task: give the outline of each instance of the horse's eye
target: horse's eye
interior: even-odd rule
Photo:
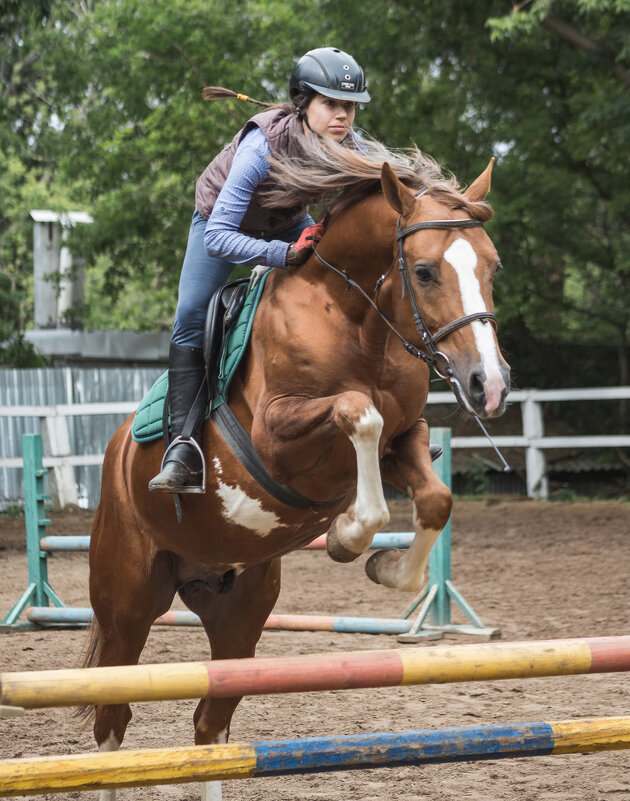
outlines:
[[[415,267],[415,273],[416,277],[421,284],[426,285],[433,281],[433,272],[429,266],[425,264],[421,264]]]

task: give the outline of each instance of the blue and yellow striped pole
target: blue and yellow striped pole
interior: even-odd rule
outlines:
[[[630,748],[630,717],[496,725],[438,730],[295,739],[168,749],[123,751],[95,754],[10,760],[0,763],[0,797],[180,783],[195,781],[213,781],[366,768],[387,767],[589,752]]]

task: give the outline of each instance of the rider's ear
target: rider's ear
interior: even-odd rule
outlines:
[[[384,162],[382,166],[381,175],[381,182],[384,195],[389,203],[401,216],[405,216],[411,212],[415,203],[415,198],[413,192],[405,186],[397,177],[388,163]]]
[[[469,201],[473,202],[482,201],[486,196],[490,190],[491,184],[491,175],[494,162],[494,157],[492,157],[488,165],[484,171],[463,194]]]

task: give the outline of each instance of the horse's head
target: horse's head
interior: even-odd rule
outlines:
[[[398,214],[398,248],[402,290],[394,300],[396,320],[411,342],[418,344],[418,349],[429,355],[429,361],[450,384],[461,406],[468,412],[483,418],[497,417],[504,412],[509,385],[510,368],[501,355],[496,336],[492,297],[493,280],[500,263],[496,250],[483,228],[479,216],[488,218],[487,204],[481,204],[490,187],[492,162],[462,196],[444,188],[415,194],[398,179],[388,164],[384,164],[381,179],[384,196]]]

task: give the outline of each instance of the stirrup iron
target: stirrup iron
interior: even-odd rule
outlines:
[[[174,491],[174,494],[205,494],[206,488],[206,461],[201,447],[193,437],[184,438],[180,435],[173,439],[166,450],[161,461],[160,474],[165,466],[167,457],[174,445],[179,444],[192,445],[197,451],[200,457],[202,466],[202,478],[201,485],[193,485]]]

